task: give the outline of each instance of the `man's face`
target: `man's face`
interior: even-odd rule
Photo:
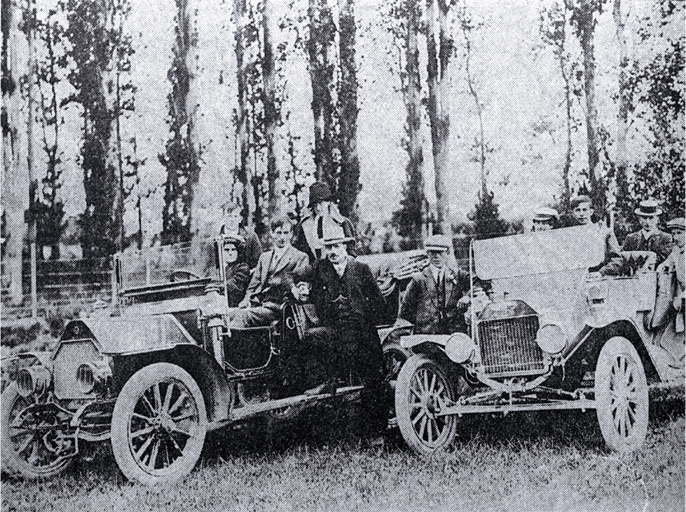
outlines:
[[[581,202],[573,211],[573,215],[575,219],[579,224],[583,225],[591,223],[591,218],[593,211],[589,202]]]
[[[657,228],[658,220],[658,216],[639,216],[639,221],[641,226],[643,230],[648,232],[655,231]]]
[[[681,229],[677,228],[672,230],[672,237],[674,242],[679,248],[683,248],[685,243],[685,231]]]
[[[428,250],[427,253],[429,257],[429,261],[431,265],[437,268],[442,269],[445,265],[447,259],[448,251],[446,250]]]
[[[318,201],[314,206],[314,211],[316,215],[323,215],[328,212],[328,208],[331,203],[328,201]]]
[[[547,231],[552,229],[552,225],[550,221],[535,220],[533,221],[534,231],[538,232],[541,231]]]
[[[232,263],[236,261],[238,256],[238,251],[235,246],[231,244],[224,245],[224,259],[226,263]]]
[[[329,260],[330,261],[335,264],[341,263],[345,259],[347,255],[347,248],[345,243],[337,243],[332,245],[328,245],[325,247],[326,255]]]
[[[290,224],[285,224],[287,225],[278,226],[271,232],[272,240],[274,244],[277,248],[283,248],[290,243],[292,236],[292,228]]]
[[[234,210],[226,211],[223,218],[226,231],[233,232],[238,230],[240,224],[241,218],[240,212],[239,208]]]

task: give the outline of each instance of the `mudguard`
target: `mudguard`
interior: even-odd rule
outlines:
[[[190,344],[197,345],[199,341],[194,340],[187,331],[172,314],[164,314],[160,315],[133,317],[108,317],[80,319],[72,321],[66,326],[62,340],[93,337],[104,355],[126,355],[153,351],[166,350],[182,344]]]
[[[400,345],[404,348],[411,348],[424,343],[431,343],[439,346],[445,349],[446,342],[452,335],[438,334],[416,334],[412,335],[400,336]]]

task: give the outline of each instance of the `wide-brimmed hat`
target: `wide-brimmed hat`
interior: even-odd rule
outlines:
[[[558,212],[554,208],[542,206],[535,209],[533,219],[535,221],[545,222],[553,220],[558,220],[559,216]]]
[[[324,201],[330,201],[332,196],[331,190],[328,185],[324,182],[315,182],[310,186],[309,193],[309,205],[311,206],[319,202]]]
[[[245,240],[242,236],[238,235],[224,235],[222,238],[222,247],[229,245],[234,245],[238,250],[242,249],[245,244]]]
[[[435,234],[427,238],[424,243],[424,249],[427,251],[449,251],[452,247],[452,243],[449,237],[445,235],[439,234]]]
[[[322,239],[319,241],[325,246],[330,245],[334,245],[340,243],[345,243],[355,241],[354,237],[346,236],[343,226],[337,223],[332,224],[325,224],[325,227]]]
[[[657,201],[653,199],[648,199],[640,202],[639,207],[634,210],[635,214],[639,216],[649,217],[654,216],[660,216],[663,212],[659,205]]]
[[[686,219],[683,217],[678,217],[672,219],[667,222],[666,226],[668,231],[673,231],[671,230],[679,229],[686,232]]]

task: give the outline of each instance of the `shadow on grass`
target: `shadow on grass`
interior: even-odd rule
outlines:
[[[299,449],[318,450],[335,449],[344,451],[366,449],[364,441],[357,432],[362,420],[358,404],[339,406],[320,404],[303,411],[296,417],[288,419],[259,418],[208,434],[202,460],[202,465],[213,466],[235,457],[251,457],[277,456]],[[594,411],[543,411],[504,415],[487,414],[462,416],[458,421],[455,449],[459,449],[475,443],[496,448],[524,450],[537,446],[542,447],[574,448],[583,451],[605,451],[605,446]],[[121,485],[124,479],[114,460],[109,442],[90,445],[84,443],[82,455],[63,475],[49,482],[68,493],[70,489],[96,488],[102,484]],[[650,429],[659,429],[684,416],[684,387],[677,389],[651,389]],[[409,451],[397,429],[388,432],[383,450],[388,453]],[[3,481],[15,481],[3,474]]]

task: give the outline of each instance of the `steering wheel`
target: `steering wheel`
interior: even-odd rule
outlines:
[[[184,281],[188,281],[197,279],[201,279],[201,277],[195,273],[191,271],[183,269],[174,269],[169,276],[170,283],[171,282]]]

